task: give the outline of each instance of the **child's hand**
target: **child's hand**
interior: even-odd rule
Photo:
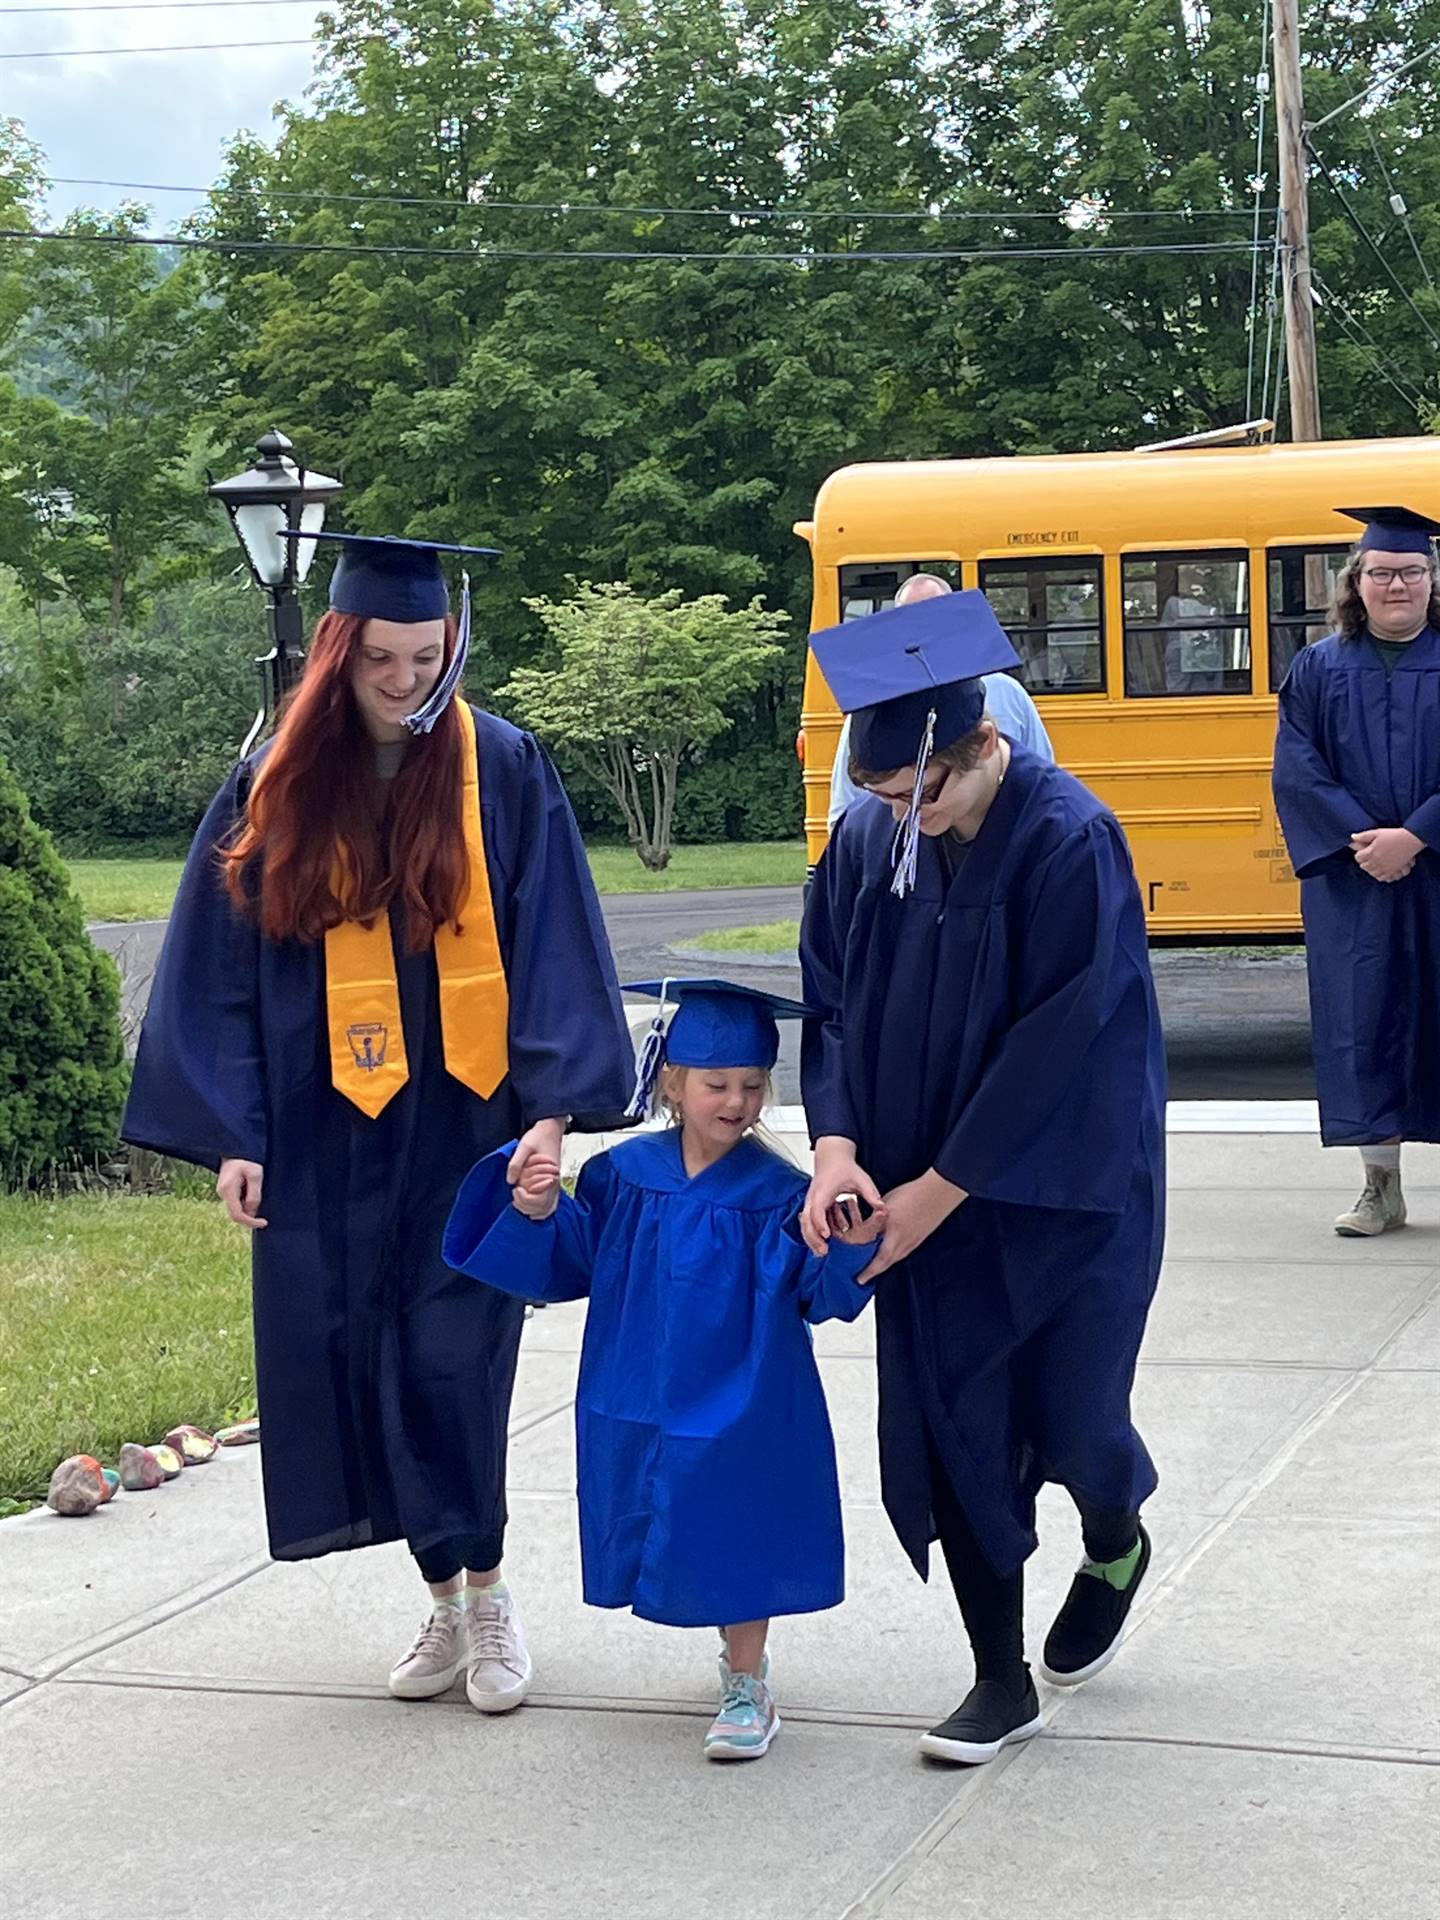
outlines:
[[[513,1188],[512,1197],[514,1206],[529,1219],[539,1222],[548,1219],[556,1210],[560,1191],[561,1169],[558,1161],[531,1154]]]
[[[845,1194],[832,1206],[827,1215],[827,1223],[833,1236],[850,1246],[868,1245],[880,1238],[885,1229],[886,1215],[883,1208],[870,1211],[868,1218],[862,1217],[859,1200],[854,1196]]]

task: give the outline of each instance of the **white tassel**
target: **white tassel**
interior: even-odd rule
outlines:
[[[913,890],[917,874],[920,833],[920,812],[924,785],[932,753],[937,716],[933,707],[928,713],[925,732],[916,768],[915,779],[909,806],[898,826],[892,844],[892,866],[895,870],[890,892],[901,899]]]

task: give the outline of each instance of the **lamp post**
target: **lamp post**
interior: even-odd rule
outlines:
[[[298,676],[303,662],[303,622],[298,593],[313,560],[316,542],[285,538],[287,529],[317,534],[323,525],[327,506],[342,490],[340,481],[302,468],[292,459],[293,445],[285,435],[272,429],[257,441],[258,462],[243,474],[209,484],[207,492],[224,505],[254,580],[266,595],[272,651],[255,662],[261,674],[261,704],[240,753],[247,756]]]

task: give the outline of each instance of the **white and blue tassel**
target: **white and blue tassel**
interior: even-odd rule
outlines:
[[[461,682],[468,657],[471,628],[471,604],[469,575],[462,575],[461,610],[455,647],[449,666],[421,707],[414,713],[405,717],[402,723],[413,735],[428,735],[450,702]]]
[[[892,865],[894,872],[891,887],[892,894],[902,899],[914,888],[917,872],[922,794],[932,752],[937,719],[936,710],[932,707],[928,712],[925,733],[916,765],[915,779],[909,806],[898,826],[892,844]]]
[[[667,1027],[668,981],[663,982],[660,1004],[651,1022],[638,1058],[634,1090],[625,1110],[625,1118],[641,1120],[649,1118],[653,1109],[655,1092],[660,1070],[664,1062]]]

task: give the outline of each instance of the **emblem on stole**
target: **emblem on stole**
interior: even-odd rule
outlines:
[[[360,1023],[347,1027],[347,1035],[357,1068],[365,1072],[374,1071],[385,1066],[388,1041],[388,1027],[381,1023]]]

